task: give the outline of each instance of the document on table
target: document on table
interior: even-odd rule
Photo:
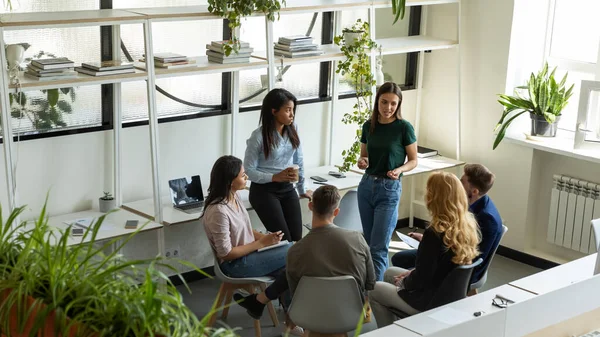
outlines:
[[[404,234],[399,231],[396,231],[397,235],[401,238],[400,239],[411,247],[415,249],[417,249],[419,246],[419,241],[416,240]]]
[[[462,311],[447,307],[440,310],[438,310],[433,313],[428,315],[431,318],[440,322],[450,325],[456,325],[464,322],[469,320],[473,318],[472,314]]]

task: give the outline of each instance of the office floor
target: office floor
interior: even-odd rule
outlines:
[[[542,270],[496,255],[488,272],[488,280],[482,291],[490,289],[541,271]],[[207,314],[216,296],[220,284],[217,280],[209,279],[206,279],[189,284],[192,293],[187,292],[183,286],[179,286],[185,302],[200,318]],[[228,318],[224,321],[218,321],[217,325],[221,324],[225,324],[231,327],[239,328],[238,334],[243,337],[250,337],[254,336],[253,321],[239,305],[233,305],[230,310]],[[274,328],[266,311],[262,319],[262,337],[269,337],[281,336],[282,330],[280,327]],[[376,325],[374,321],[364,325],[362,332],[365,332],[376,329]],[[283,314],[281,310],[278,310],[280,322],[283,322]],[[349,333],[348,336],[353,336],[353,333]]]

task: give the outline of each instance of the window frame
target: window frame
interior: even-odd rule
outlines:
[[[67,127],[23,135],[13,135],[14,142],[65,136],[79,134],[113,130],[115,121],[113,120],[114,106],[113,84],[102,84],[101,89],[101,124],[96,126],[83,126]],[[221,109],[182,115],[163,117],[158,120],[158,124],[194,119],[226,115],[231,113],[231,105],[229,99],[231,92],[231,81],[232,77],[230,72],[221,73],[222,78]],[[331,101],[331,85],[330,80],[333,69],[333,62],[320,62],[318,97],[299,99],[299,105]],[[407,53],[405,83],[401,86],[401,90],[412,90],[416,88],[418,60],[419,52]],[[100,52],[102,61],[111,60],[113,51],[112,36],[112,26],[101,26],[100,33]],[[322,12],[322,44],[333,43],[334,28],[333,17],[334,11]],[[420,34],[422,6],[410,6],[409,36]],[[123,128],[149,125],[148,119],[143,120],[121,122]],[[260,110],[260,104],[257,104],[239,108],[240,113]],[[223,40],[232,36],[226,18],[223,23]],[[101,9],[112,9],[113,0],[99,0]],[[339,99],[355,98],[355,93],[338,94]],[[0,137],[0,144],[4,143],[2,137]]]

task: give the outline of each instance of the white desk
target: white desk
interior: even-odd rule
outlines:
[[[586,279],[592,277],[595,265],[596,257],[597,253],[576,260],[556,267],[555,267],[509,283],[511,286],[525,290],[538,295],[544,294],[567,286]]]
[[[323,184],[316,184],[314,180],[310,179],[311,176],[318,176],[328,180],[324,184],[331,185],[336,187],[340,190],[350,189],[357,188],[362,178],[362,174],[350,171],[345,173],[346,178],[337,178],[329,175],[328,172],[333,171],[338,172],[338,168],[331,166],[324,166],[320,167],[312,168],[305,169],[304,173],[305,179],[305,183],[306,189],[314,190],[319,187],[323,185]]]
[[[432,310],[415,315],[396,321],[395,324],[425,336],[448,328],[456,324],[450,324],[431,317],[431,315],[437,312],[448,308],[459,312],[469,318],[465,322],[491,314],[504,309],[498,308],[492,305],[492,299],[499,295],[512,300],[517,303],[533,298],[535,295],[529,292],[507,285],[502,286],[483,292]],[[483,314],[479,317],[475,317],[474,313],[482,310]]]
[[[454,159],[441,156],[435,156],[427,158],[418,158],[418,164],[416,168],[408,172],[404,173],[404,177],[412,176],[435,171],[447,169],[460,166],[465,164],[465,162],[459,161]],[[350,170],[359,174],[364,174],[364,170],[355,167]]]
[[[147,231],[162,228],[162,225],[151,221],[133,213],[123,210],[117,210],[107,215],[98,232],[96,237],[96,241],[102,241],[116,238],[134,233],[138,229],[125,229],[124,227],[126,220],[139,220],[138,228],[144,227],[139,231]],[[52,229],[65,230],[68,228],[68,222],[78,219],[91,217],[96,219],[105,214],[97,211],[90,210],[80,212],[55,216],[49,217],[48,224]],[[76,245],[89,242],[91,238],[91,233],[85,238],[78,236],[70,236],[68,240],[68,245]],[[33,222],[28,224],[27,229],[31,229],[34,225]]]
[[[359,336],[372,337],[420,337],[421,335],[415,333],[402,327],[393,324],[388,326],[368,332]]]
[[[202,214],[202,212],[193,214],[189,214],[174,208],[170,197],[167,196],[160,199],[163,209],[163,219],[162,223],[165,225],[172,225],[194,221],[198,220]],[[151,198],[142,200],[126,203],[121,206],[122,208],[139,215],[147,219],[154,219],[154,200]],[[249,192],[248,190],[243,190],[238,192],[240,195],[246,209],[251,209],[251,206],[248,200]]]

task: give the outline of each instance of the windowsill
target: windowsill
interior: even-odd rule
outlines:
[[[539,150],[565,156],[577,159],[596,163],[600,163],[600,150],[580,149],[574,149],[574,132],[567,131],[559,129],[555,138],[543,138],[539,137],[534,140],[527,139],[523,133],[519,134],[507,134],[504,139],[506,141],[515,144]]]

